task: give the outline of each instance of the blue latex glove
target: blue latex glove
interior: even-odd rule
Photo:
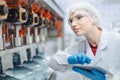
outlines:
[[[88,63],[88,65],[91,61],[91,59],[89,57],[82,53],[78,53],[80,54],[75,54],[69,57],[68,58],[68,63],[71,64],[81,64]]]
[[[99,71],[94,69],[92,70],[88,70],[82,69],[78,67],[75,67],[74,65],[73,70],[73,71],[77,72],[83,75],[92,80],[106,80],[105,74]]]

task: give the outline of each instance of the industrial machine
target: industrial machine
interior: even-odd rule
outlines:
[[[48,28],[50,28],[54,23],[54,26],[56,21],[53,21],[55,15],[54,14],[58,14],[49,6],[45,2],[41,0],[40,1],[34,0],[0,0],[0,45],[0,80],[7,80],[5,79],[12,80],[48,80],[53,72],[47,65],[47,61],[44,50],[46,48],[43,46],[45,43],[47,38],[48,39],[49,38],[48,33]]]

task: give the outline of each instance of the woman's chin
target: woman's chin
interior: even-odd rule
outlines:
[[[75,31],[77,32],[73,32],[78,36],[80,36],[84,34],[84,32],[82,31]]]
[[[79,33],[75,33],[77,37],[78,36],[82,36],[84,34]]]

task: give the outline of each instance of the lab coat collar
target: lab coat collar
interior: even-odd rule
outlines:
[[[105,29],[102,29],[102,31],[100,41],[98,45],[98,47],[102,50],[106,49],[107,47],[107,38],[106,40],[107,35],[106,37],[107,33]]]
[[[98,49],[102,50],[107,49],[107,40],[106,38],[107,36],[106,37],[107,33],[105,29],[102,29],[102,31],[100,39],[98,46]],[[86,45],[85,43],[86,47],[86,48],[87,53],[89,49],[91,49],[87,40],[86,41]]]
[[[101,60],[102,58],[102,52],[100,51],[108,49],[107,48],[106,34],[107,34],[105,30],[103,28],[102,31],[100,41],[98,45],[97,52],[96,50],[96,55],[94,56],[89,44],[87,40],[86,43],[86,55],[90,57],[94,63],[95,64]]]

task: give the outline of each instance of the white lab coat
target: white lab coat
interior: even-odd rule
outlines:
[[[87,40],[85,39],[81,40],[77,43],[70,47],[66,48],[63,52],[65,52],[69,54],[81,53],[85,53],[87,56],[91,58],[94,64],[103,68],[110,71],[113,75],[114,76],[108,75],[106,73],[106,76],[107,80],[120,80],[120,34],[112,32],[107,31],[103,29],[102,32],[99,44],[96,52],[96,56],[94,56],[92,51]],[[50,67],[51,67],[56,70],[62,71],[62,70],[66,69],[65,66],[57,64],[57,62],[52,59],[52,56],[51,59],[49,63]],[[81,75],[80,76],[84,78],[79,80],[88,80],[88,79]]]

